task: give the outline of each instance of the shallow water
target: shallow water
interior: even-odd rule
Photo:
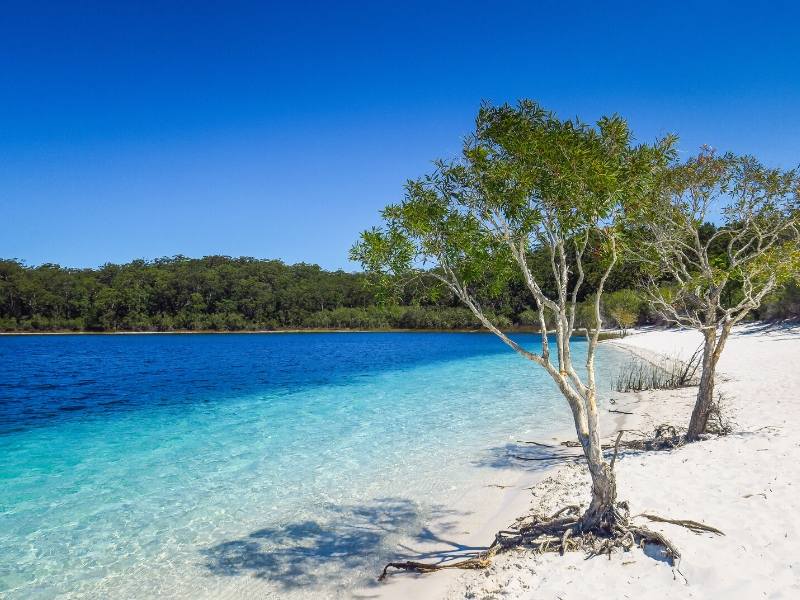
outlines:
[[[0,595],[8,599],[67,597],[73,598],[232,597],[256,587],[261,597],[338,597],[369,580],[400,539],[424,539],[430,521],[447,519],[456,500],[469,490],[481,473],[515,467],[507,454],[516,439],[542,437],[570,427],[568,408],[542,370],[514,354],[491,335],[444,333],[63,336],[0,336]],[[597,373],[606,380],[622,357],[611,348],[600,348]],[[539,345],[536,335],[516,337],[535,351]],[[585,343],[574,342],[574,353],[585,354]]]

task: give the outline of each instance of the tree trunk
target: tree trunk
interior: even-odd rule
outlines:
[[[599,529],[609,531],[614,524],[616,517],[616,511],[615,507],[617,494],[615,474],[608,463],[602,458],[598,461],[589,459],[589,468],[592,479],[592,496],[590,505],[582,518],[582,526],[584,530]]]
[[[617,497],[615,476],[610,464],[604,460],[599,432],[599,417],[593,391],[589,393],[586,403],[566,385],[566,380],[562,377],[555,378],[562,392],[567,399],[572,410],[577,436],[587,462],[592,481],[592,492],[590,505],[581,519],[581,527],[584,532],[601,528],[607,530],[613,525],[616,515],[615,506]],[[593,362],[586,365],[593,380]]]
[[[703,355],[703,365],[700,383],[696,401],[691,417],[686,437],[688,442],[697,441],[700,435],[705,433],[713,398],[715,382],[715,370],[719,354],[715,349],[716,335],[716,330],[708,330],[704,332],[705,340]]]
[[[599,432],[599,418],[594,393],[590,392],[587,401],[587,417],[588,433],[584,447],[584,451],[592,480],[592,496],[590,505],[582,519],[582,527],[586,530],[599,530],[610,531],[616,521],[616,480],[611,465],[604,460]],[[593,363],[589,367],[593,381]]]

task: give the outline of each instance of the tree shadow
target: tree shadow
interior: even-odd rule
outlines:
[[[473,462],[474,466],[501,469],[512,469],[534,471],[570,462],[575,463],[580,463],[585,460],[580,448],[557,445],[545,445],[519,441],[487,449],[483,456]],[[618,458],[641,454],[645,450],[630,448],[620,447],[617,454]],[[614,452],[612,448],[604,447],[603,454],[607,460],[611,458]]]
[[[482,456],[472,463],[476,466],[500,469],[538,470],[571,461],[580,460],[582,456],[579,449],[556,445],[541,445],[528,442],[516,442],[488,448]]]
[[[796,320],[788,321],[771,321],[747,324],[741,330],[737,331],[737,335],[747,336],[749,335],[785,333],[791,334],[784,338],[779,337],[776,339],[792,339],[800,329],[800,321]]]
[[[325,506],[318,520],[306,520],[281,526],[267,527],[254,531],[245,537],[217,544],[201,551],[204,558],[203,566],[213,576],[250,576],[268,581],[285,590],[318,586],[348,588],[372,585],[385,563],[391,560],[426,560],[444,562],[473,555],[485,548],[460,544],[443,536],[455,528],[455,517],[461,513],[439,506],[422,509],[412,501],[400,498],[380,498],[367,505]],[[433,533],[432,524],[439,533]]]
[[[750,335],[762,333],[769,333],[786,331],[787,332],[795,332],[800,330],[800,319],[788,319],[783,321],[763,321],[745,324],[737,333],[740,335]]]

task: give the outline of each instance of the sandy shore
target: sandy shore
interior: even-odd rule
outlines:
[[[797,557],[800,538],[798,487],[800,483],[800,406],[800,329],[740,327],[728,343],[719,366],[718,388],[728,398],[727,411],[736,423],[735,433],[667,452],[623,455],[617,462],[620,497],[629,500],[633,513],[648,512],[668,517],[700,520],[725,531],[725,537],[698,535],[680,527],[647,523],[668,536],[683,554],[677,569],[638,550],[586,561],[582,553],[540,556],[522,552],[502,556],[485,572],[447,571],[425,576],[399,575],[383,586],[366,590],[362,597],[438,599],[491,598],[535,599],[620,598],[800,598],[800,562]],[[433,535],[430,549],[458,554],[485,545],[496,531],[534,507],[546,510],[587,500],[589,482],[580,465],[565,464],[549,470],[528,470],[495,500],[498,510],[488,522],[472,525],[453,536],[461,546],[437,544]],[[661,423],[687,424],[696,388],[671,391],[613,394],[617,403],[606,407],[603,415],[605,435],[612,436],[618,428],[649,430]],[[699,334],[687,331],[643,331],[610,343],[648,357],[664,355],[689,357],[701,342]],[[485,491],[474,499],[483,503],[492,501]],[[608,408],[634,414],[608,412]]]

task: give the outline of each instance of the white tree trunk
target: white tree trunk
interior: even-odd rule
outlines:
[[[697,441],[700,435],[706,432],[708,421],[713,404],[714,396],[716,367],[732,326],[725,324],[718,338],[716,329],[707,329],[703,332],[705,338],[703,354],[701,378],[696,401],[694,406],[686,436],[688,441]]]

